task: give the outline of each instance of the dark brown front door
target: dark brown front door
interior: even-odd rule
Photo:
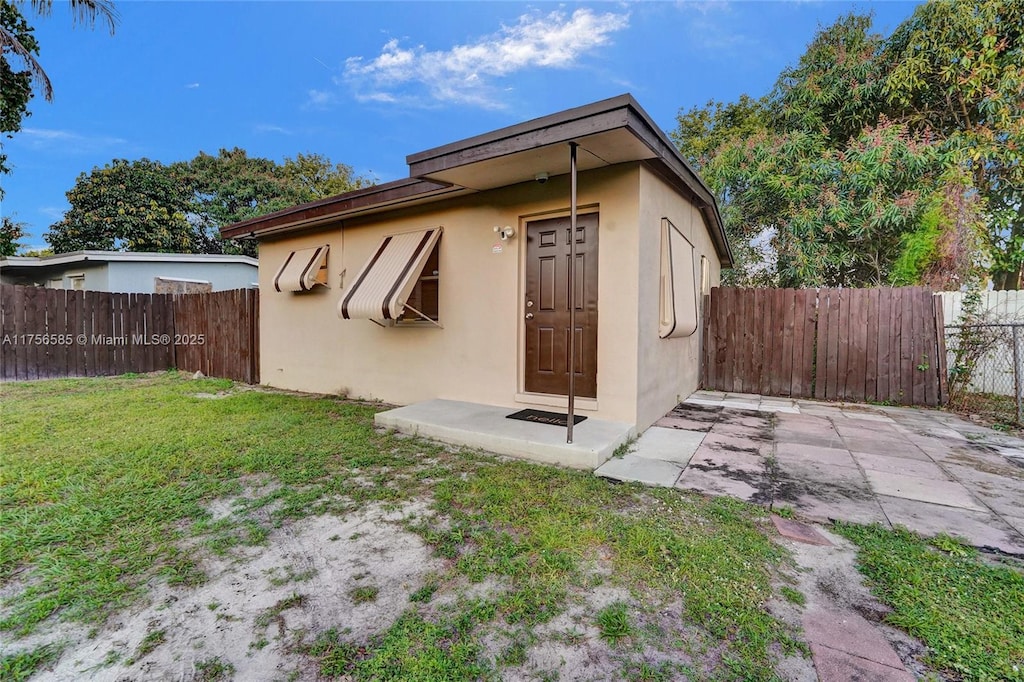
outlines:
[[[528,222],[527,227],[526,293],[523,310],[526,320],[526,351],[525,388],[527,392],[567,395],[569,363],[569,246],[570,221],[568,217]],[[576,242],[576,332],[575,392],[578,396],[596,398],[597,350],[598,214],[578,215]]]

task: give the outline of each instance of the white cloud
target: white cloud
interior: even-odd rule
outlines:
[[[500,101],[494,97],[493,81],[522,70],[534,68],[568,68],[577,64],[583,56],[610,42],[612,34],[628,27],[629,15],[610,13],[597,14],[589,9],[580,9],[567,16],[563,11],[554,11],[546,15],[535,13],[520,16],[517,24],[503,27],[496,33],[469,44],[457,45],[446,51],[429,51],[424,46],[404,47],[398,39],[387,41],[378,57],[368,61],[359,56],[346,59],[342,82],[349,84],[360,101],[396,102],[409,100],[423,93],[407,91],[423,89],[429,99],[442,102],[467,104],[491,108],[500,106]]]
[[[39,208],[36,212],[54,221],[57,221],[63,218],[64,214],[67,209],[65,208],[49,206],[45,206]]]
[[[190,89],[196,89],[200,87],[200,83],[196,82],[185,84],[185,88]]]
[[[16,134],[14,141],[26,145],[30,148],[38,150],[51,150],[71,153],[92,152],[125,145],[128,141],[118,137],[99,135],[87,135],[68,130],[37,128],[24,128]]]
[[[272,124],[258,123],[253,126],[253,131],[257,133],[273,133],[285,135],[290,135],[294,134],[294,131],[288,128]]]
[[[311,108],[318,109],[323,108],[330,104],[334,99],[334,95],[330,92],[321,90],[311,89],[307,93],[307,99],[304,108]]]

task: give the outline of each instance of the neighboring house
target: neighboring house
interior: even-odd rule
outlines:
[[[258,261],[248,256],[226,255],[158,253],[141,253],[87,250],[41,257],[8,257],[0,259],[0,283],[64,289],[132,293],[197,293],[254,287],[258,277]]]
[[[578,143],[577,310],[576,414],[627,423],[641,432],[699,386],[702,295],[718,284],[720,268],[731,266],[731,255],[713,196],[669,140],[631,96],[623,95],[408,156],[410,177],[306,204],[225,227],[223,237],[256,237],[260,247],[261,378],[267,385],[309,392],[335,393],[402,404],[440,398],[511,408],[567,409],[568,243],[570,216],[570,142]]]

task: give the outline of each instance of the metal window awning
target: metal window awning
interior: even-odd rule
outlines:
[[[697,306],[697,293],[694,262],[694,247],[678,228],[667,219],[663,218],[662,222],[660,315],[659,334],[660,338],[672,338],[691,336],[696,330],[698,325]]]
[[[442,233],[441,227],[385,236],[357,275],[349,289],[338,303],[338,315],[344,319],[396,320],[402,313],[425,264]]]
[[[318,284],[326,286],[326,262],[329,246],[325,245],[313,248],[294,251],[290,253],[276,274],[273,281],[275,290],[279,292],[291,292],[308,291]]]

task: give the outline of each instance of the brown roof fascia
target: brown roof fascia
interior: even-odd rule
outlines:
[[[266,234],[307,227],[319,222],[325,222],[336,218],[345,213],[411,200],[447,190],[462,190],[449,184],[414,178],[407,178],[357,190],[299,205],[230,225],[220,229],[223,238],[234,238],[250,236],[260,237]]]
[[[731,267],[733,259],[713,193],[689,165],[669,139],[630,94],[619,96],[536,119],[407,156],[411,176],[420,177],[458,166],[581,138],[619,128],[627,128],[650,149],[661,167],[660,174],[674,186],[692,198],[704,214],[723,265]]]
[[[407,156],[411,177],[307,203],[222,228],[221,235],[226,238],[253,236],[258,237],[309,228],[350,214],[435,196],[440,199],[443,195],[466,190],[450,184],[424,179],[425,175],[483,160],[495,158],[626,127],[653,152],[656,158],[645,162],[671,184],[691,197],[704,214],[723,265],[730,268],[733,261],[721,218],[712,193],[667,137],[630,94],[619,96],[532,120]]]
[[[654,168],[671,184],[681,189],[680,183],[685,187],[703,214],[723,267],[732,267],[734,263],[732,254],[721,217],[713,194],[696,172],[692,169],[675,146],[639,105],[634,102],[631,114],[639,119],[632,122],[630,127],[637,135],[656,155],[656,160],[646,162],[648,166]]]
[[[572,140],[594,134],[625,127],[628,123],[628,105],[637,105],[630,95],[623,95],[532,120],[407,156],[406,160],[412,177],[420,177],[458,166]]]

